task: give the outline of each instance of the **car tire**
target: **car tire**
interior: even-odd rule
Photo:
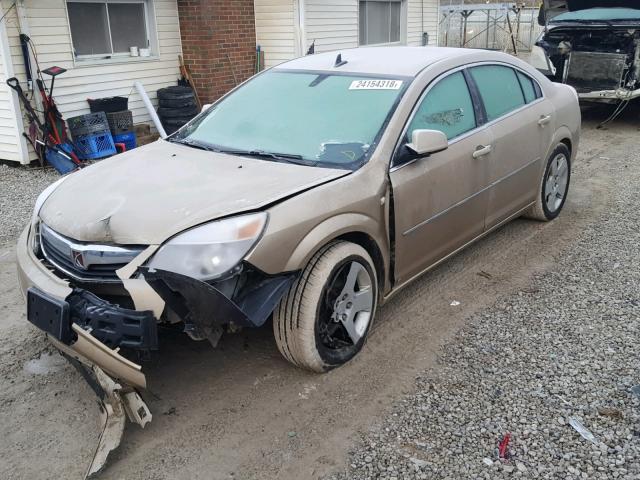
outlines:
[[[159,107],[157,112],[160,118],[163,119],[173,118],[180,117],[193,117],[198,114],[198,109],[196,105],[192,105],[192,106],[176,108]]]
[[[175,132],[191,120],[194,117],[173,117],[169,118],[161,118],[161,122],[167,134],[168,135]]]
[[[196,102],[194,96],[189,96],[185,98],[171,98],[173,97],[165,98],[159,97],[158,101],[160,107],[173,108],[196,107]]]
[[[571,153],[565,144],[559,144],[550,155],[548,159],[538,187],[538,192],[535,204],[530,207],[524,214],[525,217],[541,221],[549,221],[555,219],[560,213],[565,203],[568,194],[571,175]]]
[[[194,98],[194,93],[192,88],[188,86],[172,86],[168,87],[162,88],[157,91],[157,95],[159,99],[189,99]]]
[[[349,361],[362,349],[374,319],[378,295],[376,270],[370,256],[365,249],[358,245],[347,241],[337,241],[328,245],[313,256],[274,312],[273,327],[278,349],[287,360],[302,368],[317,372],[324,372],[337,367]]]

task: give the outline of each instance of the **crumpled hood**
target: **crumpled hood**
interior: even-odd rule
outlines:
[[[40,211],[40,217],[46,224],[59,233],[80,241],[106,242],[120,244],[160,244],[171,236],[191,227],[223,216],[260,208],[285,197],[348,174],[346,170],[311,167],[209,152],[161,140],[129,152],[104,160],[70,175],[46,200]]]

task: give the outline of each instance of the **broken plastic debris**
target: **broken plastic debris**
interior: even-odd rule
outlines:
[[[569,417],[569,424],[586,440],[596,445],[600,445],[600,442],[596,438],[577,418],[573,417]]]
[[[508,447],[511,437],[511,433],[507,432],[502,439],[499,444],[498,447],[499,458],[504,460],[508,459]]]
[[[454,300],[449,304],[452,306],[456,306],[460,305],[460,302],[456,300]]]
[[[640,385],[635,385],[637,386],[631,387],[631,393],[637,397],[639,397],[640,399]]]

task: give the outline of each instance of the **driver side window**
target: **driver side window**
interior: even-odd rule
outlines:
[[[468,89],[466,81],[462,72],[456,72],[441,80],[429,91],[420,104],[408,128],[406,141],[410,142],[413,130],[421,129],[439,130],[443,132],[449,140],[475,128],[476,128],[476,120],[471,96]]]

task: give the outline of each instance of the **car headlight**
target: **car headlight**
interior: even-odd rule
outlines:
[[[269,216],[265,212],[261,213],[242,215],[209,223],[189,230],[174,237],[165,243],[150,260],[148,267],[154,269],[167,270],[204,281],[216,278],[232,270],[246,255],[257,242],[263,233]]]

